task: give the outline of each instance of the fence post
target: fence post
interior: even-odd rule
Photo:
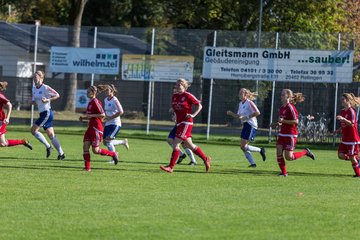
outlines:
[[[272,123],[273,119],[274,100],[275,92],[275,85],[276,85],[275,81],[272,81],[272,95],[271,104],[270,121],[270,125]],[[271,141],[272,129],[271,125],[269,126],[269,130],[268,141],[270,143]],[[279,35],[278,31],[277,33],[276,31],[276,43],[275,48],[278,49]]]
[[[153,91],[152,90],[153,86],[153,82],[151,78],[149,78],[148,98],[147,115],[146,133],[147,135],[149,134],[150,122],[151,107],[152,105],[151,103]],[[151,55],[155,54],[154,53],[154,48],[155,32],[155,28],[153,28],[152,31],[151,49]]]
[[[41,21],[37,20],[35,22],[35,38],[34,55],[34,71],[33,73],[37,72],[36,71],[37,58],[38,44],[38,32],[40,24],[40,22]],[[34,117],[34,104],[31,104],[31,114],[30,127],[34,126],[33,125]],[[32,86],[34,86],[34,82],[32,80]]]
[[[260,0],[260,7],[259,18],[258,35],[258,48],[262,47],[261,46],[261,39],[262,23],[263,6],[263,0]],[[259,89],[259,80],[256,80],[256,93],[258,93]],[[256,98],[255,101],[256,105],[258,103],[257,99],[259,98]]]
[[[94,30],[94,37],[93,48],[96,48],[97,42],[97,27],[95,27]],[[91,75],[91,86],[95,85],[94,84],[94,78],[95,74],[93,72]]]
[[[336,125],[337,103],[338,87],[338,83],[337,81],[335,86],[334,107],[334,116],[333,114],[334,119],[333,128],[333,132],[337,131],[336,130]],[[340,44],[341,38],[341,33],[338,33],[338,45],[337,50],[340,50],[341,46]],[[333,146],[335,146],[335,142],[336,138],[334,133],[333,138]]]
[[[212,77],[210,83],[210,88],[209,103],[208,114],[207,129],[207,133],[206,137],[207,141],[209,139],[210,131],[211,115],[212,102],[213,88],[213,84],[214,80]],[[214,31],[213,47],[216,47],[217,31]]]

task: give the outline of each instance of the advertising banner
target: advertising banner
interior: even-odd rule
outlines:
[[[191,83],[193,80],[194,56],[173,56],[151,55],[142,55],[124,54],[122,57],[122,79],[125,80],[146,81],[169,82],[175,82],[179,78],[184,78]]]
[[[89,102],[89,98],[87,96],[87,89],[77,89],[76,94],[76,108],[79,109],[86,109]]]
[[[118,49],[85,48],[61,47],[51,47],[50,64],[50,71],[54,72],[69,73],[101,74],[110,75],[115,75],[119,74],[119,58],[120,50]]]
[[[208,78],[236,80],[254,80],[277,81],[307,82],[320,83],[347,83],[352,82],[353,68],[353,60],[354,52],[349,50],[343,51],[297,50],[291,49],[262,49],[240,48],[212,47],[205,47],[203,62],[203,78]]]

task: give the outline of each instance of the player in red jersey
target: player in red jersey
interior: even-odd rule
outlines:
[[[344,93],[341,98],[341,103],[344,108],[341,110],[340,115],[336,116],[336,119],[340,121],[341,126],[342,127],[335,132],[342,132],[342,140],[339,146],[338,151],[338,158],[347,161],[351,161],[355,173],[354,177],[360,177],[359,164],[359,149],[360,139],[358,133],[357,121],[356,116],[356,110],[353,108],[360,105],[360,98],[355,96],[351,93]]]
[[[276,127],[280,127],[280,131],[278,135],[277,144],[277,158],[278,164],[281,170],[280,176],[284,176],[284,177],[288,175],[284,158],[289,161],[293,161],[298,159],[304,156],[307,156],[314,160],[315,160],[315,155],[309,150],[311,149],[305,148],[303,151],[295,152],[294,151],[296,145],[298,130],[297,131],[298,119],[298,114],[297,110],[294,105],[299,102],[305,101],[304,100],[302,93],[294,93],[289,89],[283,89],[281,95],[282,106],[280,108],[279,113],[278,122],[271,124],[273,128]]]
[[[118,162],[118,153],[113,151],[106,150],[99,147],[102,141],[103,129],[102,120],[105,116],[105,113],[102,107],[102,103],[96,98],[97,93],[106,90],[102,88],[94,86],[90,86],[87,90],[87,95],[90,99],[87,108],[85,116],[80,116],[79,120],[81,121],[85,120],[89,120],[88,124],[88,128],[84,135],[83,143],[83,154],[84,162],[85,166],[83,170],[91,171],[90,160],[90,146],[92,146],[92,150],[94,154],[99,154],[105,156],[110,156],[113,158],[115,166]]]
[[[0,147],[10,147],[18,145],[23,145],[32,150],[32,146],[29,142],[29,141],[25,139],[21,140],[17,140],[11,139],[7,140],[5,136],[6,131],[7,133],[6,127],[9,123],[10,121],[10,117],[12,110],[12,105],[8,99],[6,97],[3,92],[5,91],[8,84],[7,82],[0,82],[0,134]],[[5,115],[4,109],[4,105],[7,109],[7,113]]]
[[[191,135],[193,124],[193,118],[202,110],[202,106],[199,100],[193,95],[186,91],[190,85],[185,79],[178,79],[175,86],[176,88],[176,93],[173,94],[172,99],[172,108],[176,115],[176,120],[177,128],[174,140],[172,146],[173,150],[169,165],[165,166],[159,166],[163,171],[172,173],[175,165],[179,157],[180,153],[180,144],[184,141],[184,145],[192,151],[204,161],[205,166],[207,173],[210,169],[210,164],[211,158],[203,153],[200,147],[196,146],[192,141],[192,135]],[[192,114],[192,107],[195,106],[195,110]]]

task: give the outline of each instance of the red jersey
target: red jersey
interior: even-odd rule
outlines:
[[[351,122],[353,126],[348,125],[343,122],[341,122],[342,136],[342,143],[345,144],[352,144],[350,145],[359,144],[360,142],[360,141],[358,133],[357,121],[356,116],[356,111],[351,107],[346,110],[344,109],[341,110],[340,115]]]
[[[4,111],[4,105],[6,105],[9,101],[5,96],[4,94],[0,93],[0,121],[3,121],[6,117],[6,115]]]
[[[195,96],[190,93],[186,91],[183,93],[179,94],[177,93],[173,94],[172,99],[172,107],[176,115],[176,122],[177,124],[183,122],[193,122],[193,118],[186,118],[187,113],[188,114],[192,114],[192,106],[194,105],[198,105],[201,103],[200,102]]]
[[[298,114],[297,110],[293,104],[289,103],[285,106],[281,106],[279,112],[279,117],[284,119],[285,120],[294,120],[298,119]],[[280,130],[279,136],[294,136],[296,137],[298,133],[297,126],[296,124],[288,124],[282,123]]]
[[[104,112],[103,108],[102,107],[102,103],[96,98],[94,98],[90,100],[87,107],[86,114],[103,114]],[[89,128],[95,128],[101,131],[103,131],[103,127],[102,120],[101,118],[96,118],[92,117],[94,118],[90,118],[88,125]]]

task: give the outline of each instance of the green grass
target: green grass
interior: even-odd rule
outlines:
[[[234,139],[229,138],[214,140],[208,144],[202,139],[199,144],[213,159],[211,172],[206,174],[200,159],[197,166],[187,166],[188,159],[184,159],[184,164],[177,165],[173,174],[164,173],[159,169],[159,165],[168,163],[171,151],[165,141],[166,133],[153,134],[153,139],[138,132],[126,131],[119,135],[129,137],[130,150],[126,151],[121,145],[116,148],[120,151],[121,161],[117,166],[107,163],[108,158],[92,155],[92,172],[82,172],[82,137],[83,127],[68,130],[57,128],[58,137],[67,155],[66,159],[62,161],[55,160],[57,154],[55,150],[49,160],[45,158],[45,148],[27,132],[11,130],[7,133],[7,139],[28,137],[31,141],[35,150],[31,151],[21,146],[1,149],[0,162],[0,239],[353,239],[358,233],[358,204],[359,180],[352,178],[353,172],[350,162],[338,161],[336,149],[328,146],[315,148],[316,162],[306,158],[293,162],[287,162],[289,177],[283,178],[275,176],[278,172],[273,145],[260,144],[267,146],[268,161],[262,162],[259,154],[254,154],[258,167],[249,170],[247,162]]]

